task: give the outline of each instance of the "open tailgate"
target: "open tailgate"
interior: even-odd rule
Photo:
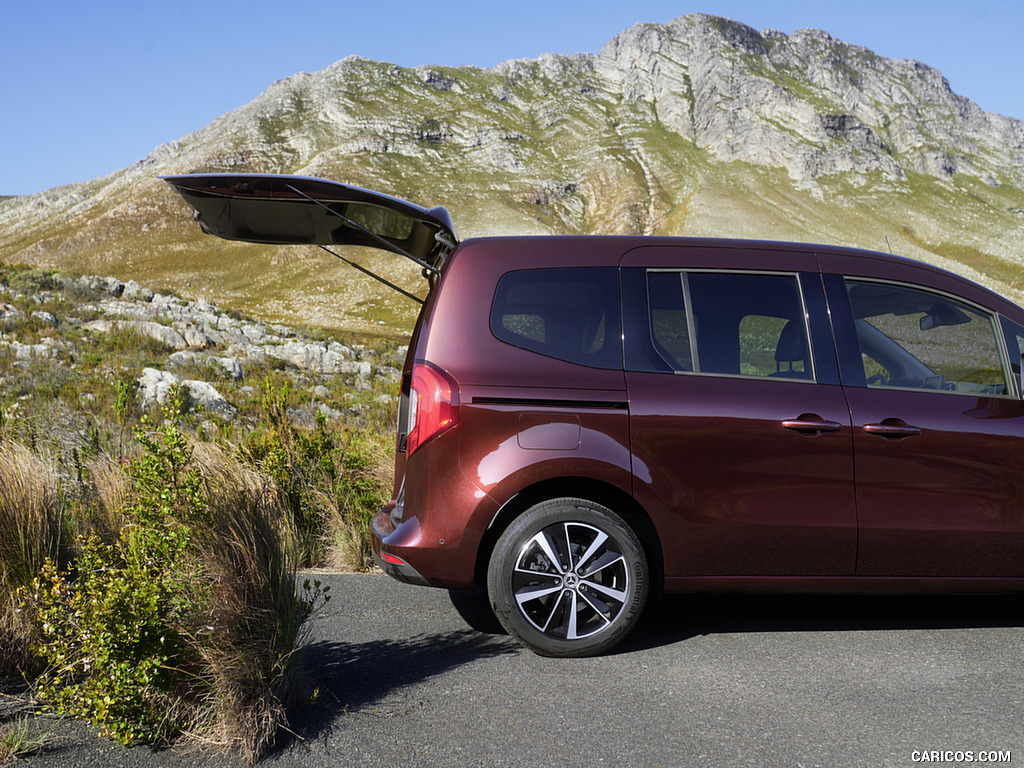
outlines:
[[[435,272],[457,243],[449,212],[441,206],[428,210],[409,202],[380,193],[327,180],[300,176],[257,174],[190,174],[162,176],[195,210],[195,217],[204,232],[226,239],[271,244],[349,245],[375,247],[406,256]]]

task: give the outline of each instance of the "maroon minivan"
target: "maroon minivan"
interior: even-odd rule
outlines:
[[[205,232],[257,242],[377,246],[418,262],[429,284],[403,369],[393,502],[374,519],[375,555],[384,571],[406,582],[458,589],[484,588],[503,627],[542,655],[578,656],[605,652],[635,625],[650,591],[994,592],[1024,590],[1024,408],[1021,377],[1024,309],[970,281],[908,258],[838,247],[777,242],[653,237],[499,237],[457,241],[449,214],[335,182],[289,176],[194,175],[165,177],[194,207]]]

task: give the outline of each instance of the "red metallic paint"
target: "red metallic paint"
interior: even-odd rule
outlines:
[[[662,537],[667,575],[854,575],[857,549],[857,515],[853,484],[853,450],[849,414],[841,388],[807,383],[629,372],[634,496],[651,515]],[[785,429],[781,422],[805,415],[842,423],[842,429],[814,436]]]
[[[1024,432],[1024,404],[1015,399],[936,392],[848,388],[848,394],[854,421],[854,442],[857,460],[857,495],[860,524],[860,543],[857,574],[868,576],[1020,576],[1024,559],[1024,457],[1021,452],[1021,436]],[[898,439],[865,433],[864,426],[892,419],[920,428],[921,434]]]
[[[585,368],[500,342],[490,333],[489,318],[494,285],[508,270],[554,266],[612,266],[702,270],[713,269],[840,274],[913,283],[955,294],[1024,323],[1024,310],[981,287],[907,259],[832,247],[733,241],[620,238],[498,238],[467,241],[449,258],[415,333],[408,360],[428,360],[459,381],[459,426],[410,456],[396,455],[396,494],[404,482],[404,521],[377,546],[408,561],[427,582],[446,587],[469,587],[481,542],[505,504],[547,482],[576,478],[632,496],[651,521],[664,562],[666,590],[883,591],[993,591],[1022,588],[1016,578],[1024,574],[1024,459],[1017,459],[1024,430],[1024,406],[1018,399],[891,391],[804,382]],[[924,428],[920,436],[894,439],[864,432],[863,426],[895,418]],[[839,424],[829,431],[793,429],[808,420]],[[810,323],[830,323],[828,316],[811,316]]]

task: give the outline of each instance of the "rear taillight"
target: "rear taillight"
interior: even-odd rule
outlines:
[[[413,368],[411,380],[406,450],[408,455],[412,454],[418,447],[434,437],[455,426],[458,419],[458,386],[452,378],[442,371],[429,363],[417,362]]]

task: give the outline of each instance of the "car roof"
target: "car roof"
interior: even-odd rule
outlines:
[[[864,259],[874,259],[893,263],[921,266],[922,262],[904,256],[844,246],[799,242],[729,238],[637,235],[505,235],[467,238],[461,242],[459,250],[476,249],[485,245],[489,250],[560,251],[566,253],[584,251],[589,254],[594,266],[616,266],[624,253],[639,248],[668,247],[698,250],[713,249],[772,252],[804,253],[824,255],[829,254]]]

